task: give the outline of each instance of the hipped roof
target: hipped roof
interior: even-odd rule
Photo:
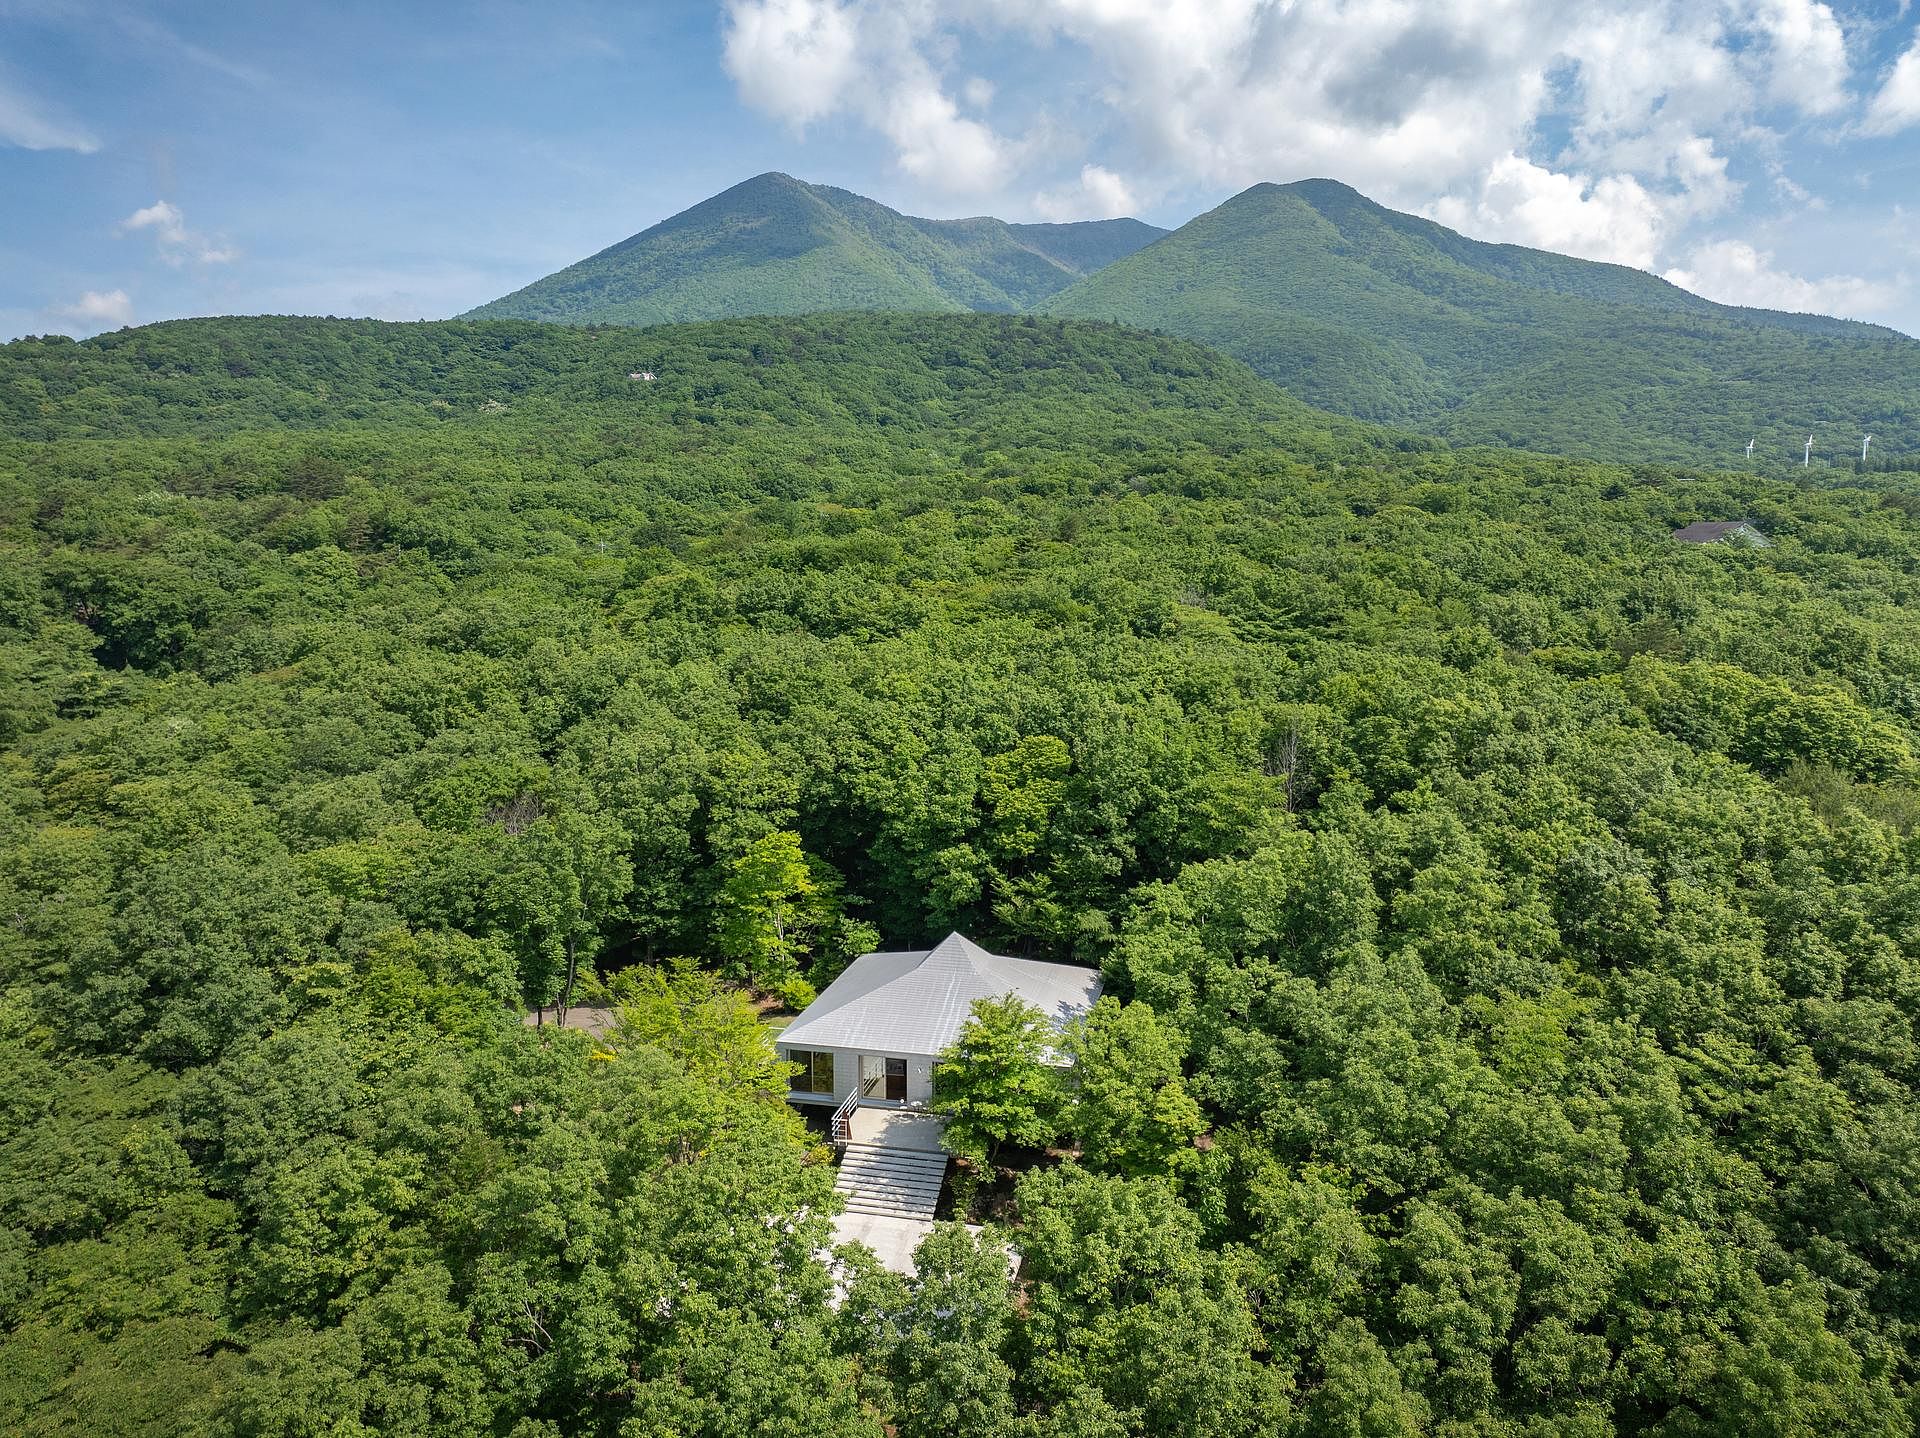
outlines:
[[[783,1047],[848,1049],[879,1053],[936,1055],[955,1042],[975,1000],[1014,994],[1037,1007],[1057,1029],[1086,1013],[1100,994],[1102,978],[1094,969],[993,955],[955,932],[931,950],[869,953],[855,960],[778,1038]]]

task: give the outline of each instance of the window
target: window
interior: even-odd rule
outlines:
[[[788,1051],[787,1058],[801,1067],[790,1079],[790,1091],[832,1095],[834,1091],[834,1054],[829,1051],[811,1051],[794,1049]]]

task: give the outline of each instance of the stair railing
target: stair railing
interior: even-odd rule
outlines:
[[[843,1151],[851,1139],[851,1123],[853,1111],[859,1106],[861,1095],[860,1087],[856,1085],[833,1113],[830,1125],[831,1139],[837,1150]]]

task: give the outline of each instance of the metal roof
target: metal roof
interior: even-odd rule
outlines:
[[[1100,994],[1101,979],[1097,970],[993,955],[955,932],[929,951],[871,953],[855,960],[777,1038],[782,1047],[850,1049],[878,1053],[936,1055],[955,1042],[975,1000],[1014,994],[1039,1008],[1057,1028],[1086,1013]]]

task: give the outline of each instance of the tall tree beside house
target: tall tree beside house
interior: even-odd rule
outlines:
[[[1145,1003],[1122,1004],[1110,995],[1099,999],[1086,1019],[1070,1031],[1064,1044],[1073,1061],[1066,1124],[1080,1144],[1086,1165],[1135,1176],[1170,1173],[1193,1154],[1192,1141],[1207,1126],[1198,1104],[1188,1092],[1181,1074],[1183,1047]]]
[[[853,917],[847,909],[861,902],[858,897],[840,892],[836,886],[829,890],[823,885],[830,918],[819,934],[815,952],[805,975],[805,983],[816,990],[825,988],[856,958],[875,951],[880,947],[882,936],[879,927],[865,920]]]
[[[1059,1131],[1061,1089],[1056,1073],[1047,1061],[1054,1034],[1041,1010],[1012,994],[976,1000],[956,1042],[941,1055],[934,1069],[932,1108],[946,1117],[945,1145],[957,1155],[983,1167],[1004,1142],[1036,1147],[1052,1140]]]
[[[798,834],[779,830],[753,841],[730,865],[721,895],[721,948],[727,957],[729,976],[779,992],[798,1005],[811,1000],[812,989],[801,976],[803,961],[812,950],[815,937],[831,919],[831,904],[803,851]]]
[[[692,1077],[737,1091],[783,1096],[792,1065],[780,1059],[773,1048],[771,1035],[745,994],[713,973],[693,967],[691,960],[679,959],[661,968],[631,967],[613,976],[608,985],[620,1009],[613,1036],[617,1046],[649,1046],[678,1061]]]
[[[492,841],[497,847],[495,878],[489,886],[488,906],[520,955],[525,996],[536,1005],[555,1004],[563,1013],[576,998],[583,963],[589,968],[600,947],[602,926],[621,911],[623,897],[632,887],[633,875],[617,825],[603,815],[563,808]]]

